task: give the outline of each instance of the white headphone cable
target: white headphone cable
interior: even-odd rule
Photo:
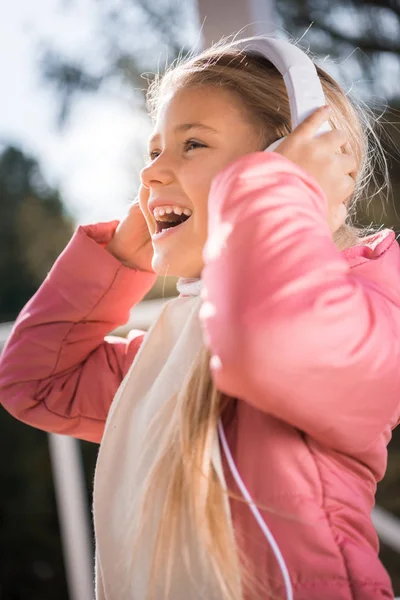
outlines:
[[[270,545],[274,553],[278,563],[284,580],[287,600],[293,600],[293,592],[289,574],[287,567],[278,545],[260,513],[245,485],[238,471],[229,448],[225,435],[221,419],[220,417],[218,424],[218,432],[227,461],[233,476],[243,496],[247,502],[254,516]]]

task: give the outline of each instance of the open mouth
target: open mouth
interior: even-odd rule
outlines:
[[[166,214],[156,220],[156,234],[161,233],[162,231],[176,227],[180,225],[189,219],[191,215],[189,216],[183,214],[179,215],[175,213],[169,213],[171,214]]]

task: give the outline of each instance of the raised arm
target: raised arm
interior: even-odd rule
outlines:
[[[119,223],[114,222],[79,228],[37,292],[20,313],[0,360],[0,401],[7,410],[21,421],[47,431],[65,434],[91,441],[100,442],[111,402],[143,339],[143,331],[132,332],[128,339],[106,338],[116,326],[127,323],[130,308],[141,300],[155,282],[156,274],[125,267],[104,248]]]
[[[364,451],[388,426],[394,426],[399,417],[400,389],[400,253],[393,231],[384,230],[370,247],[361,245],[341,253],[334,244],[326,221],[327,200],[316,180],[288,159],[275,153],[255,153],[244,156],[224,169],[214,180],[209,197],[209,236],[204,255],[206,265],[203,272],[204,300],[201,317],[206,339],[212,351],[211,368],[217,387],[225,393],[242,399],[341,451]]]

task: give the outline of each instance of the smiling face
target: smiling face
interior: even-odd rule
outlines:
[[[203,85],[195,87],[183,88],[166,98],[159,110],[153,134],[149,144],[149,162],[141,172],[142,190],[140,194],[140,206],[151,233],[154,253],[152,266],[157,274],[185,277],[200,277],[203,266],[202,252],[207,238],[208,195],[213,177],[226,165],[242,155],[261,149],[259,131],[246,117],[245,112],[235,94],[221,88]],[[182,221],[187,219],[177,226],[166,228],[159,232],[162,225],[156,221]]]

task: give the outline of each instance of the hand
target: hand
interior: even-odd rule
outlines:
[[[276,148],[275,152],[285,156],[301,167],[315,178],[324,192],[328,200],[328,214],[327,218],[332,234],[344,224],[347,214],[346,202],[354,192],[355,186],[355,175],[357,168],[356,159],[349,153],[349,148],[347,144],[347,137],[344,130],[335,129],[314,137],[319,128],[331,115],[331,109],[323,107],[318,109],[308,117]],[[345,152],[339,150],[344,146]]]
[[[142,271],[154,272],[152,268],[153,248],[150,233],[145,219],[139,205],[139,196],[142,200],[143,195],[148,194],[148,190],[142,186],[140,186],[138,197],[134,200],[130,206],[127,214],[119,224],[112,239],[106,247],[106,249],[126,266],[138,269]]]

